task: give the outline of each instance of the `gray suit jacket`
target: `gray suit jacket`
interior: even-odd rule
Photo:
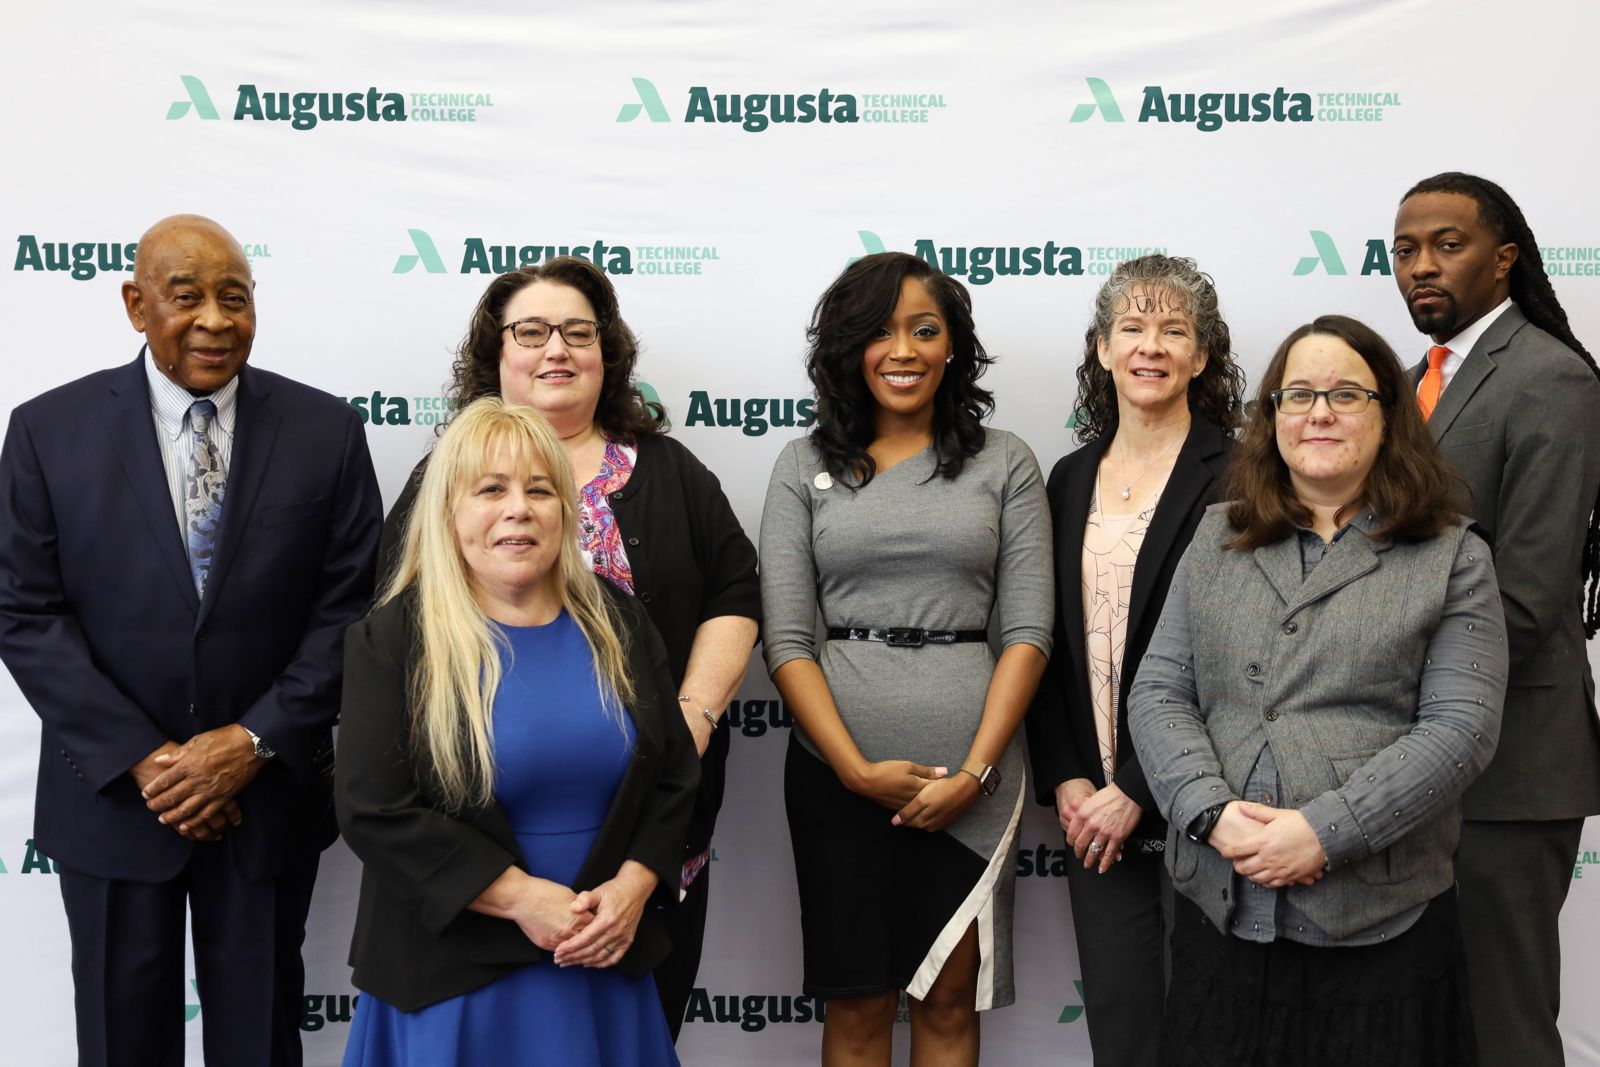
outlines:
[[[1489,820],[1554,820],[1600,814],[1600,724],[1596,724],[1595,691],[1581,620],[1581,555],[1587,522],[1600,482],[1600,381],[1576,354],[1536,326],[1514,304],[1480,338],[1442,395],[1429,424],[1443,452],[1465,480],[1470,495],[1461,508],[1476,521],[1491,543],[1505,612],[1511,664],[1500,746],[1491,766],[1465,795],[1465,818]],[[1411,370],[1418,381],[1426,361]]]
[[[1235,534],[1218,504],[1201,521],[1182,563],[1130,695],[1129,725],[1153,794],[1170,823],[1167,857],[1175,888],[1196,902],[1223,931],[1235,905],[1233,866],[1212,847],[1191,842],[1184,830],[1207,808],[1238,797],[1264,746],[1270,745],[1278,770],[1281,807],[1299,809],[1316,831],[1330,862],[1325,879],[1287,890],[1293,905],[1331,938],[1344,939],[1425,903],[1451,887],[1463,789],[1493,755],[1506,674],[1502,616],[1493,596],[1494,575],[1481,540],[1460,524],[1417,543],[1377,541],[1355,528],[1335,542],[1308,577],[1294,536],[1249,552],[1224,548]]]

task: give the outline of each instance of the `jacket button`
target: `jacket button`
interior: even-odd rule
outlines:
[[[610,494],[610,498],[614,501],[620,501],[623,497],[623,492],[619,490]]]
[[[639,599],[641,603],[647,604],[651,602],[651,595],[646,592],[639,593]]]
[[[639,544],[639,539],[636,537],[630,537],[627,542],[630,546],[637,547]]]
[[[1255,663],[1250,663],[1246,669],[1247,676],[1253,678],[1258,677],[1261,673],[1261,667]]]
[[[1298,626],[1297,622],[1291,621],[1284,624],[1282,628],[1282,632],[1287,635],[1295,635],[1298,631]]]
[[[1278,717],[1276,710],[1270,709],[1265,712],[1264,717],[1269,721],[1276,721]]]

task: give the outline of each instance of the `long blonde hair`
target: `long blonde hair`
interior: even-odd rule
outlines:
[[[577,493],[569,460],[555,432],[537,411],[492,396],[479,399],[460,411],[443,433],[427,465],[407,526],[400,563],[379,603],[385,603],[416,586],[416,616],[421,648],[410,682],[413,749],[431,770],[447,805],[454,810],[491,802],[494,780],[492,707],[501,678],[501,653],[506,640],[480,607],[455,533],[453,512],[462,494],[483,475],[498,453],[508,454],[515,470],[539,464],[549,473],[561,505],[561,535],[553,582],[560,603],[576,621],[593,653],[604,707],[622,725],[622,707],[635,697],[616,611],[599,578],[585,565],[577,545]]]

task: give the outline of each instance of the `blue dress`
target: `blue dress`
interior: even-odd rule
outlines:
[[[360,995],[343,1061],[344,1067],[427,1067],[546,1063],[563,1067],[676,1067],[678,1061],[651,975],[633,979],[612,968],[559,967],[539,962],[473,991],[407,1014],[369,994]],[[497,799],[512,825],[530,873],[567,886],[576,878],[626,769],[634,738],[633,723],[624,713],[620,724],[601,706],[591,652],[579,627],[566,612],[543,627],[501,627],[511,647],[493,709]]]

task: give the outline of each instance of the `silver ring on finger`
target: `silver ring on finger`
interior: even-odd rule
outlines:
[[[1103,850],[1103,845],[1098,841],[1093,841],[1088,847],[1088,851],[1093,854],[1100,854]]]

